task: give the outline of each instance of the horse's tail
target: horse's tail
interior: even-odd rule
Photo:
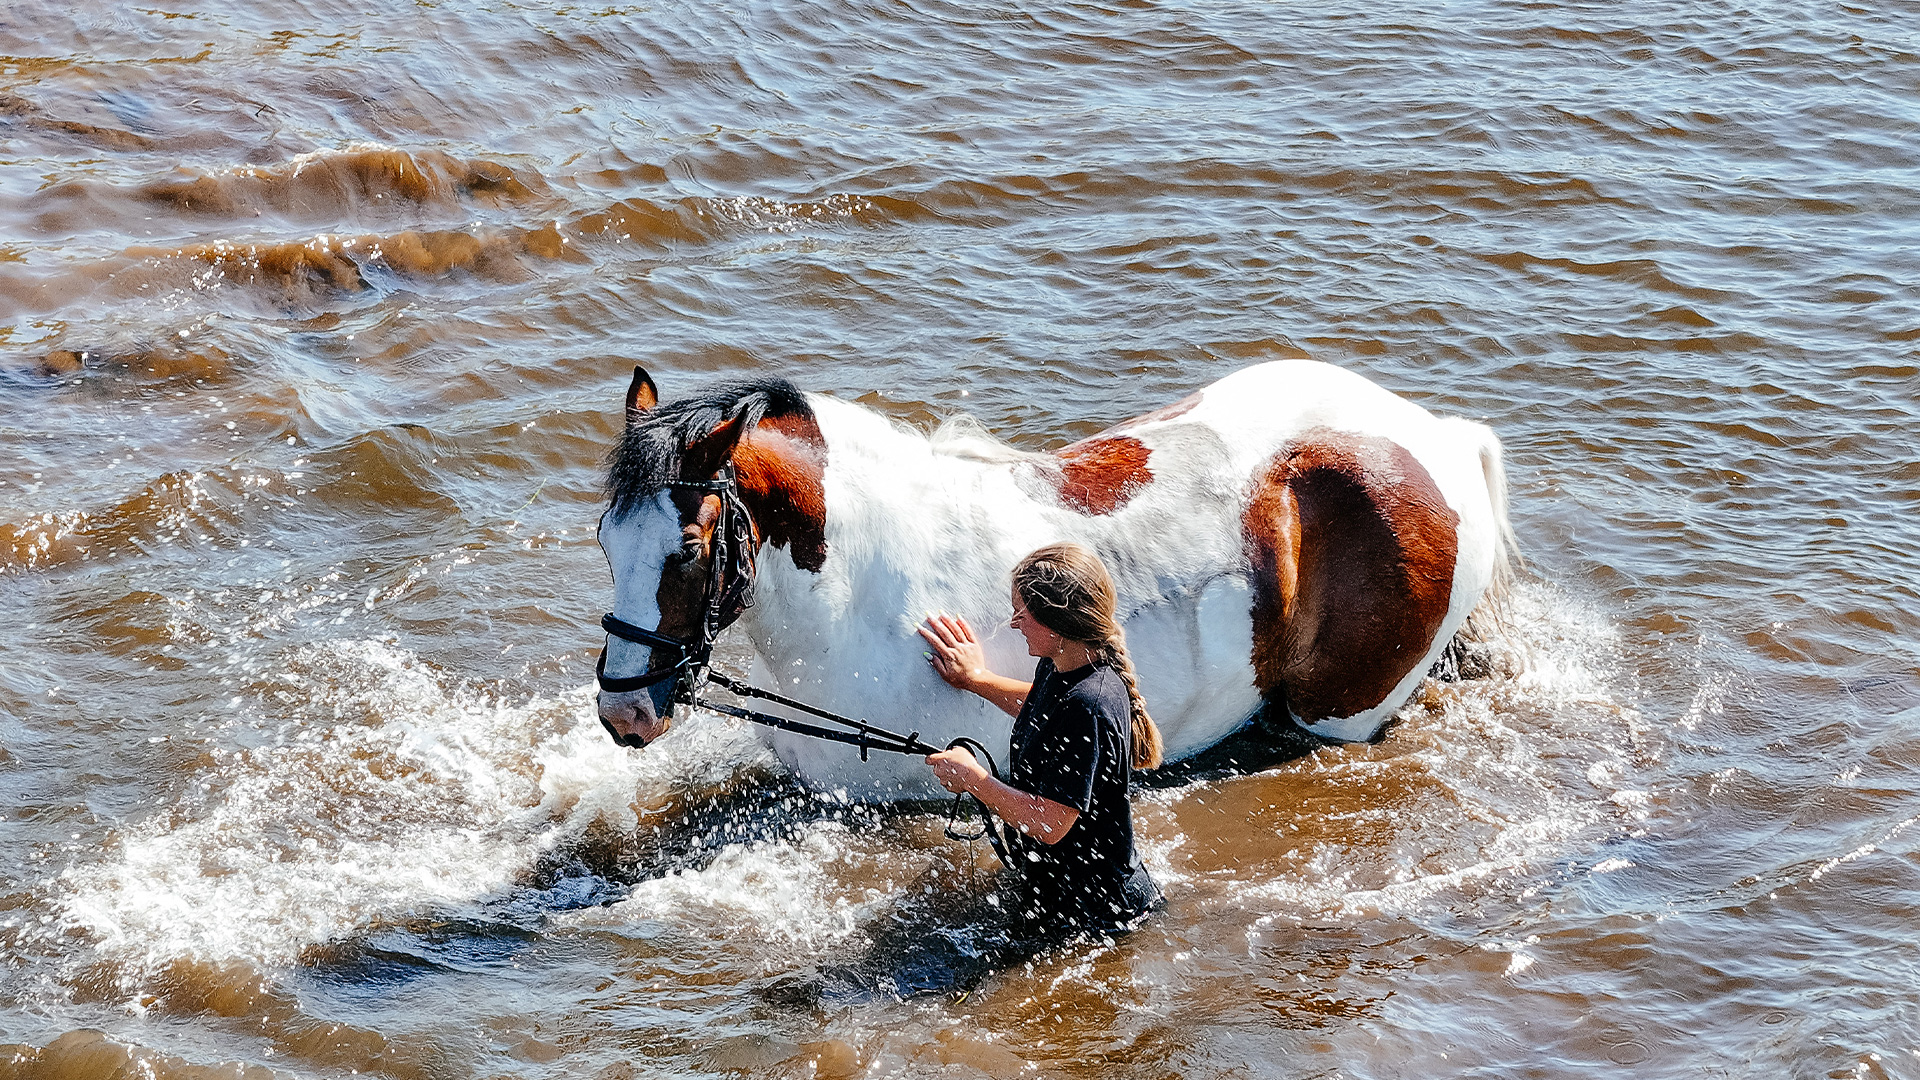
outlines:
[[[1497,604],[1505,600],[1512,587],[1515,574],[1526,565],[1509,518],[1508,485],[1502,445],[1496,433],[1486,425],[1463,420],[1458,422],[1467,428],[1476,450],[1485,484],[1495,532],[1493,572],[1488,595]]]
[[[1478,458],[1487,496],[1493,530],[1493,565],[1488,587],[1447,650],[1443,663],[1459,674],[1476,676],[1501,666],[1489,656],[1469,657],[1504,637],[1504,617],[1515,579],[1525,564],[1508,513],[1508,486],[1502,446],[1496,433],[1486,425],[1452,417],[1447,421]]]

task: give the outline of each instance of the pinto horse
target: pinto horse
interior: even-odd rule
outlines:
[[[651,377],[636,368],[623,436],[609,459],[610,503],[598,531],[616,586],[600,670],[599,717],[617,742],[640,747],[667,731],[682,676],[698,676],[701,645],[736,620],[753,648],[752,682],[818,707],[915,732],[936,746],[965,735],[1005,758],[1010,718],[980,698],[948,688],[928,666],[916,628],[930,611],[959,613],[977,628],[993,671],[1017,675],[1032,670],[1019,635],[1008,628],[1010,570],[1023,555],[1053,540],[1089,544],[1110,568],[1140,686],[1173,762],[1214,745],[1264,708],[1328,740],[1374,739],[1483,604],[1493,604],[1512,552],[1500,442],[1486,425],[1434,415],[1353,373],[1323,363],[1289,359],[1245,368],[1174,403],[1047,454],[1018,451],[955,424],[928,438],[861,407],[770,379],[727,383],[663,406]],[[939,791],[922,762],[769,731],[771,747],[805,784],[859,798],[930,797]]]

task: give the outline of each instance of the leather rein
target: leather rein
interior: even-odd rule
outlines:
[[[917,730],[904,735],[754,687],[710,668],[712,646],[719,633],[755,602],[754,521],[740,497],[734,468],[730,462],[711,481],[668,480],[664,487],[719,495],[721,506],[698,641],[673,637],[629,623],[608,612],[600,621],[607,634],[672,655],[672,663],[632,677],[609,677],[605,671],[607,649],[603,647],[596,663],[596,682],[606,693],[630,693],[674,678],[671,701],[814,738],[856,746],[864,762],[871,750],[920,756],[942,752],[919,738]],[[945,835],[965,842],[986,837],[1003,865],[1014,866],[1001,827],[978,797],[956,795],[948,814]],[[739,696],[765,700],[841,725],[838,730],[708,700],[698,692],[708,682]],[[974,739],[960,736],[944,749],[965,748],[983,763],[994,778],[999,779],[997,765],[987,748]],[[962,831],[958,823],[962,801],[971,798],[980,817],[976,831]]]

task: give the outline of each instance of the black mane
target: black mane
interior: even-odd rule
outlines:
[[[679,478],[682,454],[686,447],[735,417],[744,415],[747,430],[767,417],[813,416],[801,390],[785,379],[755,379],[718,383],[694,396],[659,405],[627,425],[623,435],[608,456],[607,488],[616,517],[659,489],[667,481]]]

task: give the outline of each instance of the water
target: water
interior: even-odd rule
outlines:
[[[1920,9],[1912,4],[1422,4],[1364,10],[1135,2],[986,9],[928,2],[807,6],[251,3],[182,10],[21,0],[0,13],[0,609],[0,941],[0,1076],[1024,1076],[1237,1076],[1919,1076],[1920,546],[1912,433],[1920,413]],[[607,743],[587,690],[609,583],[593,540],[601,464],[632,364],[645,363],[670,397],[722,376],[778,373],[922,427],[964,412],[1019,446],[1045,449],[1177,398],[1246,362],[1304,354],[1352,368],[1439,411],[1488,421],[1506,441],[1516,527],[1531,564],[1509,626],[1515,673],[1425,688],[1383,742],[1144,793],[1136,814],[1170,910],[1123,943],[1046,955],[898,1002],[890,993],[979,948],[988,856],[941,838],[938,815],[836,805],[795,791],[750,733],[708,715],[640,755]]]

